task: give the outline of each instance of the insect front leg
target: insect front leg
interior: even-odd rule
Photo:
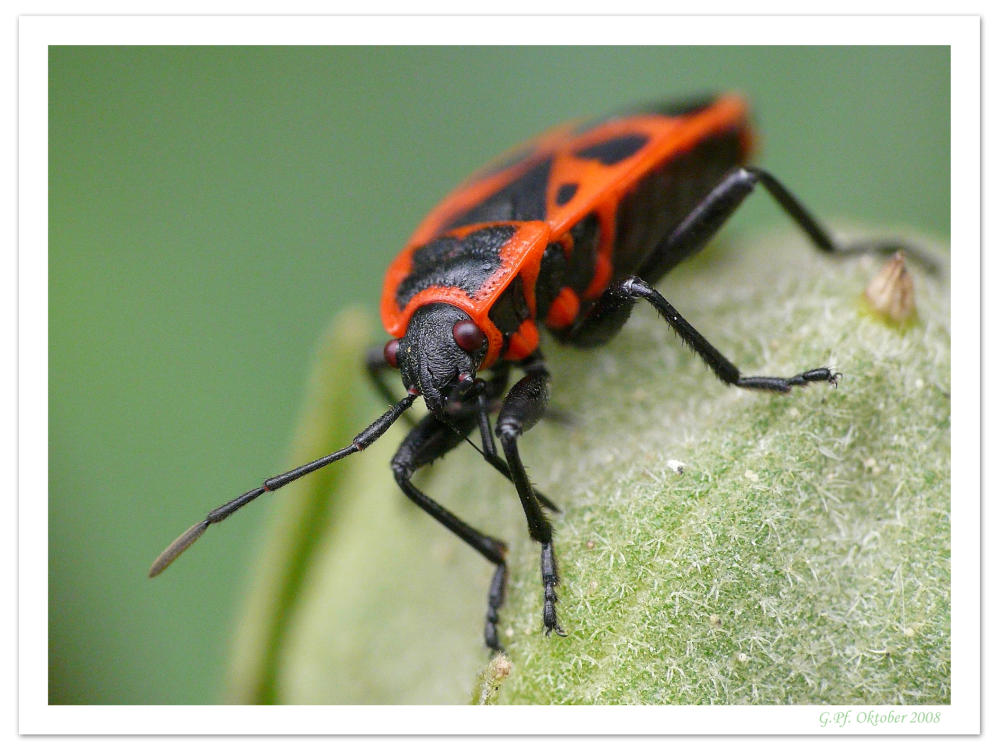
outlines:
[[[509,365],[505,363],[496,368],[491,378],[487,380],[477,380],[473,388],[476,392],[466,395],[473,401],[463,403],[458,413],[475,413],[482,442],[481,454],[486,462],[513,483],[513,477],[509,468],[502,458],[498,455],[491,430],[489,415],[494,405],[500,403],[509,378]],[[560,512],[558,506],[536,489],[535,494],[540,503],[553,511]]]
[[[764,376],[743,377],[738,368],[709,342],[657,291],[639,277],[629,277],[610,286],[599,299],[588,315],[572,333],[586,343],[595,335],[601,336],[621,327],[637,300],[643,299],[650,303],[683,340],[698,354],[720,380],[728,384],[743,388],[787,392],[794,386],[801,386],[813,382],[828,382],[835,385],[841,375],[825,367],[814,368],[790,377]]]
[[[510,372],[509,363],[504,362],[494,367],[492,375],[489,379],[482,381],[476,400],[476,406],[479,428],[484,456],[488,462],[494,463],[499,459],[494,442],[489,420],[489,414],[497,404],[501,403],[501,399],[507,388]]]
[[[555,588],[559,581],[552,538],[552,528],[544,513],[528,478],[519,454],[518,440],[522,434],[536,424],[543,415],[548,402],[548,384],[549,376],[542,359],[538,357],[525,364],[526,375],[512,387],[505,400],[497,419],[496,433],[499,438],[512,474],[513,480],[523,507],[531,537],[541,544],[541,571],[543,586],[543,621],[547,634],[553,631],[560,635],[566,635],[558,624],[555,605],[557,600]]]
[[[477,426],[475,415],[461,417],[448,424],[429,414],[415,426],[403,441],[392,460],[391,465],[396,482],[407,496],[417,505],[472,547],[496,567],[489,589],[484,631],[484,639],[487,646],[495,651],[503,650],[497,631],[499,610],[504,600],[507,571],[505,557],[507,545],[503,542],[480,532],[437,503],[414,486],[410,478],[417,469],[441,457],[460,443]]]

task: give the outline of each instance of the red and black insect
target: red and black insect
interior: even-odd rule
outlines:
[[[540,544],[544,629],[562,634],[556,611],[558,577],[551,525],[542,508],[556,507],[532,486],[522,462],[517,442],[547,411],[549,375],[539,345],[539,324],[561,343],[590,348],[605,343],[623,327],[638,299],[647,301],[723,382],[737,387],[782,392],[814,382],[837,383],[838,374],[823,366],[788,377],[746,376],[689,324],[653,285],[681,261],[701,249],[759,184],[821,251],[837,255],[896,251],[902,244],[896,240],[844,244],[835,240],[773,175],[747,164],[754,139],[743,98],[722,94],[645,108],[593,122],[569,124],[549,131],[460,186],[431,212],[387,271],[381,304],[382,320],[392,340],[368,357],[368,370],[378,391],[393,405],[345,448],[278,476],[218,508],[178,538],[155,561],[149,573],[155,577],[206,530],[252,500],[372,444],[422,395],[429,411],[407,434],[390,464],[399,487],[414,502],[496,566],[488,596],[484,641],[491,649],[501,649],[497,626],[506,585],[506,544],[475,529],[420,491],[411,481],[414,471],[447,453],[478,430],[483,458],[512,482],[523,507],[531,537]],[[386,377],[389,368],[398,368],[407,395],[398,402]],[[516,367],[524,375],[508,390],[509,373]],[[491,416],[498,406],[495,428],[501,451],[497,451]]]

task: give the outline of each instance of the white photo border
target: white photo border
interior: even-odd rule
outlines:
[[[518,16],[433,16],[24,16],[19,19],[19,389],[19,731],[23,734],[646,734],[721,734],[978,733],[980,725],[980,360],[980,18],[973,16],[645,16],[538,16],[528,25]],[[793,39],[797,45],[947,45],[951,47],[952,447],[952,704],[920,708],[943,712],[939,724],[819,727],[821,712],[901,707],[819,706],[490,706],[48,706],[47,564],[48,346],[47,186],[48,46],[53,45],[270,45],[447,44],[456,39],[479,45],[500,45],[513,38],[520,44],[550,44],[557,39],[572,39],[576,44],[627,45],[782,45]]]

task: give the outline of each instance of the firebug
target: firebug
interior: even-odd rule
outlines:
[[[381,301],[381,318],[391,340],[368,355],[367,368],[375,387],[392,406],[341,450],[279,475],[214,510],[174,541],[154,562],[149,576],[157,576],[206,530],[256,498],[371,445],[421,396],[430,412],[412,426],[390,463],[396,481],[406,496],[484,557],[496,569],[488,592],[484,637],[488,648],[502,650],[497,630],[507,577],[506,545],[463,521],[412,484],[413,473],[479,433],[482,458],[511,481],[522,506],[531,538],[540,545],[544,632],[563,634],[556,614],[558,575],[551,523],[543,509],[557,507],[531,484],[522,462],[518,439],[546,414],[550,378],[541,349],[540,328],[559,344],[594,348],[614,338],[639,300],[649,303],[722,382],[739,388],[783,392],[812,383],[836,384],[840,374],[820,365],[789,376],[745,376],[655,289],[655,284],[679,263],[701,249],[754,190],[761,186],[820,251],[834,255],[895,252],[906,245],[894,239],[846,243],[836,240],[774,175],[749,164],[754,141],[746,103],[739,95],[723,93],[641,108],[600,119],[557,126],[468,179],[431,211],[387,270]],[[406,395],[398,400],[387,374],[397,369]],[[929,266],[933,263],[910,247],[907,251]],[[520,378],[508,388],[512,371],[520,371]]]

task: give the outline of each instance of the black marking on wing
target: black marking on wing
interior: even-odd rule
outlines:
[[[425,289],[435,286],[459,288],[471,296],[502,266],[500,251],[516,232],[516,227],[504,225],[481,228],[461,239],[450,237],[440,237],[416,249],[412,255],[412,271],[400,284],[396,292],[396,301],[399,308],[404,308],[413,296]]]
[[[594,213],[590,213],[574,225],[570,230],[570,234],[573,240],[573,248],[569,258],[565,274],[565,283],[571,287],[578,295],[582,295],[590,285],[594,275],[600,237],[600,222]]]
[[[552,161],[550,157],[536,165],[522,175],[465,212],[451,220],[441,231],[445,231],[471,224],[485,222],[523,221],[544,220],[546,211],[546,192]]]
[[[576,195],[579,185],[575,182],[571,183],[565,183],[559,186],[555,199],[556,204],[560,206],[564,205],[570,201]]]
[[[580,158],[597,160],[607,166],[616,164],[630,157],[640,150],[649,140],[647,135],[636,133],[613,138],[594,145],[576,151],[574,155]]]

